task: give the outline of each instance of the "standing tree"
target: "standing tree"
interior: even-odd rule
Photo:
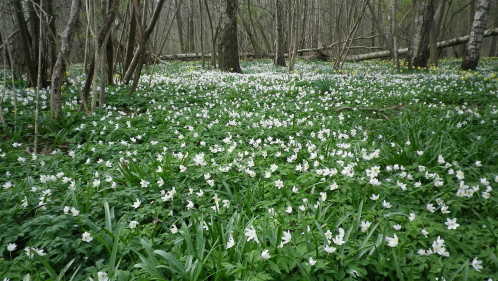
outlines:
[[[50,100],[52,118],[57,121],[61,116],[61,86],[62,80],[64,76],[66,64],[64,58],[67,57],[71,49],[72,37],[75,31],[78,24],[78,18],[81,6],[81,0],[72,0],[71,10],[69,20],[65,30],[62,35],[61,49],[59,53],[52,73],[51,92],[51,102]]]
[[[285,56],[285,50],[284,31],[283,20],[284,4],[283,0],[277,0],[276,3],[276,29],[275,52],[275,65],[282,66],[286,67]]]
[[[415,14],[414,19],[414,37],[411,43],[409,54],[409,66],[414,68],[419,67],[423,68],[427,67],[429,56],[429,38],[430,30],[432,25],[434,14],[435,1],[431,0],[415,0],[414,5]]]
[[[482,44],[484,31],[486,26],[487,17],[490,5],[490,0],[480,0],[476,2],[476,6],[477,5],[471,30],[469,40],[466,46],[464,57],[461,67],[462,70],[472,70],[476,68],[478,64],[480,56],[480,52]]]
[[[239,58],[237,34],[237,11],[238,5],[237,0],[224,0],[225,5],[224,6],[221,25],[220,30],[218,47],[219,65],[219,70],[241,73],[242,71],[240,67]]]

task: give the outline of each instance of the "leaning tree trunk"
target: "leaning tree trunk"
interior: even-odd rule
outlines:
[[[277,0],[276,3],[276,33],[275,56],[275,65],[282,66],[286,66],[285,57],[285,49],[283,20],[284,4],[283,0]]]
[[[461,67],[462,70],[472,70],[476,68],[478,64],[480,56],[480,52],[482,44],[484,31],[486,27],[486,22],[490,4],[490,0],[478,0],[476,10],[473,22],[469,40],[466,46],[464,57]]]
[[[61,116],[61,85],[65,72],[65,68],[66,64],[63,58],[67,57],[71,50],[72,38],[77,26],[79,13],[81,6],[81,0],[72,0],[70,15],[68,23],[63,33],[61,43],[61,48],[59,53],[52,73],[51,92],[51,99],[50,103],[51,107],[51,115],[54,120],[58,121]]]
[[[237,34],[237,13],[238,5],[237,0],[224,0],[225,3],[223,11],[223,17],[220,30],[218,47],[219,65],[219,70],[241,73],[242,71],[240,65],[239,58]]]
[[[415,68],[419,67],[423,68],[427,67],[429,56],[430,56],[428,44],[429,44],[429,36],[431,27],[433,22],[435,1],[431,0],[416,0],[415,3],[414,34],[414,38],[410,47],[409,56],[409,66]]]

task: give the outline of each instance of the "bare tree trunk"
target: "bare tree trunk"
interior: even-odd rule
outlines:
[[[89,92],[91,86],[95,75],[95,70],[99,68],[97,63],[99,59],[99,55],[97,54],[102,54],[104,52],[106,45],[106,40],[108,36],[116,15],[118,6],[120,0],[113,0],[111,7],[108,12],[104,20],[104,22],[98,34],[94,48],[95,48],[94,54],[90,57],[90,61],[89,68],[87,75],[87,80],[85,81],[85,85],[82,92],[82,103],[86,104],[88,102]],[[96,100],[95,94],[92,98],[92,110],[95,106]]]
[[[252,32],[250,24],[245,20],[243,16],[239,13],[240,19],[244,28],[246,31],[247,36],[248,36],[250,41],[256,58],[260,58],[262,57],[260,47],[258,42],[254,35],[254,33]]]
[[[446,7],[447,0],[441,0],[438,8],[434,18],[434,23],[430,31],[429,48],[430,46],[430,64],[436,66],[438,65],[439,55],[439,50],[437,47],[437,43],[443,20]]]
[[[308,19],[307,15],[308,7],[308,1],[304,1],[300,4],[302,4],[302,10],[300,32],[300,39],[298,44],[298,48],[305,48],[306,39],[305,34],[306,36],[306,20]]]
[[[383,41],[386,45],[388,50],[391,51],[393,57],[395,56],[394,54],[394,50],[393,46],[392,41],[388,38],[386,30],[382,27],[382,25],[380,21],[377,17],[373,8],[370,2],[368,0],[367,2],[368,8],[372,17],[373,22],[376,29]],[[396,2],[392,0],[392,9],[391,11],[395,13],[395,6]],[[392,17],[391,22],[391,23],[396,21],[395,18],[395,14],[390,16]]]
[[[134,50],[135,46],[136,34],[137,22],[135,18],[136,17],[135,12],[135,11],[132,6],[131,9],[131,15],[129,23],[130,23],[129,32],[126,51],[124,64],[123,65],[123,71],[125,71],[129,66],[133,57]]]
[[[337,57],[336,61],[334,63],[334,68],[337,72],[341,69],[353,41],[353,39],[358,29],[360,23],[368,5],[368,0],[366,0],[359,14],[356,19],[352,22],[352,26],[350,28],[349,33],[343,45],[340,49],[339,54]]]
[[[462,70],[472,70],[476,68],[479,62],[480,54],[483,38],[483,34],[486,27],[486,22],[490,4],[490,0],[478,0],[475,14],[470,34],[470,38],[466,46],[464,57],[461,67]]]
[[[240,67],[237,34],[237,20],[238,0],[223,0],[224,4],[222,14],[223,12],[219,37],[218,52],[219,70],[241,73],[242,71]]]
[[[33,60],[32,55],[32,45],[29,38],[30,38],[28,29],[26,25],[21,0],[12,0],[16,22],[17,28],[18,28],[21,41],[21,50],[23,54],[23,58],[27,68],[28,72],[28,83],[32,86],[36,85],[37,76],[36,69],[36,64]]]
[[[40,10],[39,19],[39,26],[38,24],[40,42],[38,42],[38,55],[37,53],[38,61],[38,71],[36,91],[35,105],[34,126],[34,154],[38,154],[38,146],[39,124],[39,120],[40,98],[40,89],[42,86],[42,66],[43,44],[41,41],[43,37],[43,31],[41,11]],[[40,7],[43,7],[43,0],[41,0]]]
[[[216,67],[216,39],[215,32],[211,15],[207,2],[207,0],[204,0],[204,3],[205,7],[209,22],[211,34],[211,44],[212,50],[211,63],[212,67]]]
[[[434,9],[435,1],[431,0],[415,0],[414,36],[412,43],[410,47],[409,62],[409,66],[415,68],[423,68],[427,67],[428,60],[430,55],[428,46],[429,40],[429,35],[433,20],[434,14]]]
[[[200,42],[201,54],[202,58],[201,59],[203,69],[205,67],[204,50],[204,41],[203,34],[204,30],[203,15],[202,3],[201,0],[198,0],[199,9],[200,19],[200,27],[199,38]]]
[[[48,36],[50,45],[50,51],[49,49],[50,59],[50,70],[52,71],[55,64],[57,57],[56,45],[57,46],[54,36],[57,34],[56,29],[56,23],[54,9],[53,0],[45,0],[46,12],[49,18],[49,25],[50,31],[53,36]],[[51,72],[50,75],[51,77]]]
[[[32,0],[27,2],[29,18],[27,23],[28,25],[31,42],[31,57],[34,63],[35,63],[34,67],[38,68],[38,55],[40,39],[39,36],[39,28],[40,22],[36,10],[40,5],[40,0]],[[35,87],[38,80],[36,80],[34,85]],[[37,75],[38,78],[38,72]]]
[[[139,27],[139,34],[140,42],[143,42],[139,46],[135,53],[133,58],[128,68],[125,73],[124,80],[127,85],[131,79],[134,72],[138,70],[139,71],[141,70],[143,62],[143,58],[145,55],[146,48],[146,44],[151,34],[155,27],[162,9],[163,3],[164,5],[165,0],[159,0],[155,8],[151,19],[146,29],[141,24]],[[138,9],[138,3],[136,3],[136,9]],[[143,34],[140,34],[141,30],[143,30]],[[143,36],[143,41],[142,39],[140,36]],[[136,14],[138,16],[138,10]]]
[[[297,54],[298,34],[299,29],[298,26],[298,18],[299,0],[292,0],[288,2],[289,14],[290,29],[289,36],[289,49],[288,53],[289,59],[288,71],[290,72],[294,71],[295,65],[295,59]]]
[[[62,35],[61,44],[61,48],[58,55],[54,69],[52,73],[51,90],[51,99],[50,103],[51,107],[51,116],[57,123],[62,116],[61,112],[62,108],[61,97],[61,85],[65,72],[65,68],[66,64],[64,58],[70,53],[72,41],[72,37],[75,31],[78,24],[78,18],[81,6],[81,0],[72,0],[70,15],[68,23]]]
[[[400,68],[400,62],[398,54],[398,41],[397,26],[397,22],[396,18],[397,14],[397,0],[391,0],[391,29],[392,45],[393,49],[391,52],[393,56],[395,62],[396,68],[398,71]]]
[[[186,53],[185,42],[184,44],[183,27],[181,15],[181,9],[179,9],[177,7],[175,17],[177,22],[178,35],[180,47],[180,52],[182,53]],[[178,7],[180,4],[179,0],[175,0],[176,6]]]
[[[493,37],[491,42],[490,47],[489,57],[493,57],[498,56],[497,49],[497,37]],[[498,28],[498,1],[495,1],[494,13],[493,28]]]
[[[194,16],[194,0],[190,0],[190,6],[188,18],[187,34],[188,38],[187,37],[188,48],[188,52],[195,52],[195,35]]]
[[[7,124],[4,116],[3,105],[3,101],[6,94],[7,88],[7,74],[6,76],[7,70],[7,57],[8,39],[3,42],[2,56],[3,58],[3,87],[2,94],[0,97],[0,124],[1,122],[3,128],[7,130]],[[5,38],[5,34],[3,32],[3,28],[0,28],[0,37]]]
[[[275,65],[282,66],[286,67],[285,56],[284,37],[283,16],[284,4],[283,0],[276,0],[276,31],[275,54]]]
[[[247,5],[249,21],[249,24],[244,24],[245,26],[247,25],[246,29],[248,32],[248,36],[250,37],[251,43],[253,46],[256,58],[260,58],[262,57],[262,53],[261,48],[257,39],[255,35],[254,28],[255,26],[252,15],[252,11],[250,3],[250,1],[247,1]],[[244,23],[244,19],[241,15],[241,19]]]

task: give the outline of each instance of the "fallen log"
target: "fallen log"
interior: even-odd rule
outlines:
[[[346,58],[346,61],[361,61],[373,59],[383,58],[387,58],[391,56],[390,51],[379,51],[381,52],[366,53],[368,54],[353,55]],[[437,43],[438,49],[441,49],[462,44],[468,42],[470,36],[469,35],[442,41]],[[498,35],[498,28],[486,30],[483,36],[486,37],[494,36]],[[398,55],[406,55],[408,52],[408,48],[404,48],[402,49],[398,49]]]
[[[377,51],[379,52],[365,53],[367,54],[354,55],[346,57],[346,61],[359,61],[382,58],[389,58],[392,54],[388,51]],[[158,56],[159,59],[164,61],[171,60],[197,60],[202,58],[202,53],[185,53],[183,54],[178,54],[164,55]],[[469,39],[468,35],[443,41],[437,43],[437,47],[441,49],[466,43]],[[310,49],[306,49],[298,50],[297,53],[304,52],[321,52],[337,45],[339,43],[335,43],[321,48]],[[486,37],[494,36],[498,35],[498,28],[486,30],[483,36]],[[400,56],[408,54],[408,48],[404,48],[402,49],[398,49],[398,53]],[[255,54],[251,53],[241,53],[240,56],[242,57],[255,58]],[[263,54],[263,58],[273,58],[273,54],[267,53],[269,54]],[[205,53],[204,56],[206,58],[210,58],[212,54],[210,53]]]

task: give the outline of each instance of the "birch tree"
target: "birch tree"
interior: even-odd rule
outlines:
[[[433,22],[435,1],[431,0],[415,0],[414,5],[415,12],[414,21],[414,37],[412,41],[411,45],[409,49],[409,66],[415,68],[419,67],[423,68],[427,67],[429,56],[430,55],[428,46],[429,42],[429,36],[431,27]]]
[[[476,69],[479,61],[480,56],[480,52],[482,45],[484,31],[486,27],[487,17],[490,5],[490,0],[478,0],[476,3],[476,9],[472,26],[468,43],[467,43],[461,67],[462,70],[471,70]]]

